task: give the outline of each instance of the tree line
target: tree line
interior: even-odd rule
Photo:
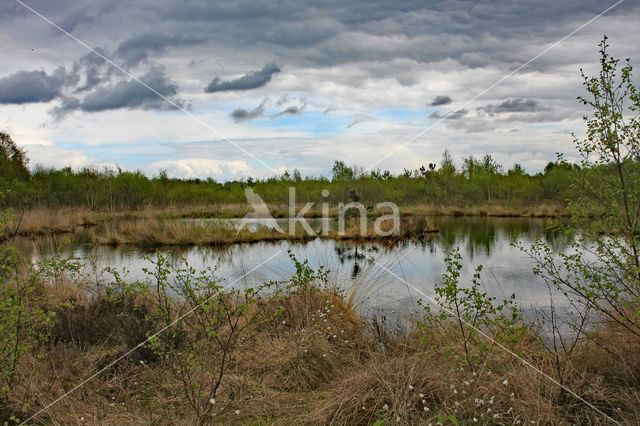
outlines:
[[[322,177],[302,177],[298,170],[263,179],[248,178],[221,183],[211,179],[184,179],[170,178],[164,170],[152,178],[139,171],[104,168],[61,169],[37,167],[30,171],[26,154],[7,133],[0,133],[0,206],[16,208],[44,208],[77,207],[110,211],[139,209],[151,206],[159,208],[195,205],[242,203],[246,202],[244,188],[250,185],[267,203],[288,204],[289,186],[296,186],[297,202],[342,202],[359,201],[365,204],[389,201],[402,205],[413,204],[460,205],[492,203],[528,206],[548,202],[563,203],[570,194],[570,176],[579,168],[561,160],[548,163],[543,172],[529,175],[518,163],[506,171],[488,154],[480,158],[470,156],[457,165],[448,151],[444,152],[439,164],[433,163],[395,175],[387,170],[364,171],[362,167],[346,165],[343,161],[334,161],[331,178]],[[321,197],[324,189],[329,190],[329,198]]]

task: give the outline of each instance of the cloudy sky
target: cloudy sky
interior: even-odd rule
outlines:
[[[607,33],[614,57],[640,59],[639,1],[626,0],[491,89],[492,85],[615,3],[603,1],[330,1],[318,2],[280,1],[90,0],[20,0],[97,52],[99,56],[15,0],[0,0],[0,42],[4,59],[0,65],[0,127],[27,149],[32,165],[85,167],[117,165],[152,175],[163,169],[175,177],[213,177],[222,180],[251,176],[268,176],[298,167],[303,175],[327,175],[334,160],[397,172],[439,160],[445,148],[459,161],[462,156],[490,153],[507,168],[517,161],[530,171],[538,171],[560,151],[572,155],[571,131],[581,134],[583,109],[575,100],[583,91],[579,68],[593,74],[598,68],[597,42]]]

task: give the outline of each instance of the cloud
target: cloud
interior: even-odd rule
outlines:
[[[304,109],[306,105],[302,105],[304,106],[291,106],[280,112],[271,117],[274,119],[282,116],[289,115],[300,115],[301,113]]]
[[[377,121],[376,119],[372,117],[365,114],[358,114],[354,116],[353,115],[353,120],[345,127],[347,128],[351,128],[358,124],[368,122]]]
[[[148,59],[150,54],[157,55],[163,53],[172,42],[172,38],[163,34],[159,34],[145,33],[147,34],[138,35],[131,38],[127,39],[120,43],[115,51],[115,56],[124,60],[123,66],[130,67]]]
[[[73,110],[92,112],[123,108],[136,109],[166,109],[171,107],[166,101],[134,79],[122,80],[112,83],[113,76],[119,74],[116,69],[94,53],[89,53],[74,61],[71,71],[67,72],[64,67],[60,67],[51,74],[41,70],[27,71],[23,70],[9,76],[0,79],[0,104],[16,104],[41,103],[59,100],[60,104],[50,110],[57,121]],[[157,64],[146,64],[146,71],[139,79],[163,96],[170,98],[180,106],[184,103],[175,97],[178,92],[178,85],[166,76],[164,66]],[[124,55],[128,65],[136,64],[144,60],[148,51],[142,48],[152,37],[138,39],[136,43],[121,44],[116,56]],[[153,46],[157,46],[156,50],[166,44],[166,40],[161,39],[156,44],[150,43],[150,50],[154,50]],[[98,47],[96,51],[102,55],[109,56],[104,50]],[[83,98],[77,96],[87,93]],[[130,52],[129,57],[123,52]]]
[[[254,170],[243,160],[233,160],[229,161],[198,158],[186,158],[177,160],[164,160],[151,163],[145,170],[151,175],[156,174],[161,170],[166,170],[169,176],[181,178],[203,178],[212,177],[218,180],[222,180],[232,178],[240,178],[249,176]]]
[[[30,160],[30,164],[33,169],[41,167],[48,168],[59,168],[69,166],[76,170],[87,167],[99,168],[110,168],[115,169],[115,164],[104,160],[89,156],[81,150],[77,149],[69,149],[53,145],[33,144],[29,144],[27,154]]]
[[[80,106],[81,110],[92,112],[122,108],[135,108],[140,107],[144,109],[155,108],[168,105],[165,101],[156,94],[135,80],[121,81],[111,87],[102,87],[93,92],[85,97]],[[159,66],[155,66],[139,79],[165,97],[171,97],[177,94],[178,90],[178,86],[166,76],[163,68]]]
[[[257,118],[263,115],[265,110],[266,98],[261,104],[254,108],[250,110],[240,108],[236,109],[230,114],[233,119],[236,123],[245,121],[249,121]]]
[[[301,99],[302,103],[301,105],[294,105],[290,106],[276,114],[271,117],[271,119],[276,119],[283,116],[290,115],[300,115],[307,105],[306,101],[303,99]],[[282,105],[282,103],[278,103],[282,100],[282,98],[277,101],[277,105]]]
[[[538,101],[532,99],[516,98],[514,99],[509,99],[499,104],[490,104],[477,108],[478,111],[484,112],[492,116],[496,114],[519,112],[536,112],[544,109],[539,103]]]
[[[74,90],[75,94],[85,91],[90,90],[102,83],[109,80],[115,69],[96,54],[92,52],[74,62],[72,72],[72,83],[77,86]],[[99,47],[94,50],[102,55],[106,57],[107,53]]]
[[[429,118],[438,119],[456,120],[460,119],[464,117],[468,114],[468,110],[464,109],[461,109],[447,114],[443,114],[438,111],[436,111],[432,112],[429,116]]]
[[[178,86],[166,76],[163,67],[157,65],[152,67],[139,79],[157,92],[156,94],[135,80],[123,80],[109,86],[100,86],[88,94],[81,100],[74,97],[63,97],[60,106],[53,109],[54,115],[59,118],[72,111],[79,110],[86,112],[97,112],[122,108],[135,109],[168,109],[172,106],[157,94],[158,93],[174,101],[177,105],[182,105],[182,101],[175,98],[178,91]]]
[[[150,56],[157,56],[166,52],[168,48],[176,46],[197,44],[205,39],[202,35],[179,34],[174,36],[154,32],[152,33],[146,33],[134,36],[123,41],[119,44],[114,53],[115,56],[122,60],[125,67],[132,67],[140,63],[148,60]]]
[[[444,95],[438,95],[440,96],[436,96],[430,104],[430,106],[440,106],[449,104],[452,102],[452,98],[448,96]]]
[[[51,76],[44,71],[19,71],[12,75],[0,79],[0,104],[20,104],[44,102],[48,102],[56,98],[65,84],[67,77],[67,73],[63,67],[59,67]]]
[[[138,65],[149,62],[150,57],[162,55],[170,47],[179,45],[196,44],[201,38],[185,35],[171,36],[155,33],[146,33],[123,40],[116,48],[112,55],[98,47],[94,50],[106,57],[111,57],[116,63],[124,68],[129,69]],[[109,82],[114,75],[119,75],[118,70],[92,51],[74,62],[72,74],[75,80],[73,84],[80,84],[74,88],[74,93],[79,93],[90,90],[102,84]],[[155,62],[150,68],[159,66]]]
[[[256,71],[252,71],[236,79],[225,81],[221,81],[219,77],[214,78],[205,89],[205,93],[213,93],[221,91],[248,90],[262,87],[271,81],[273,75],[280,72],[280,69],[276,63],[268,63],[260,70]]]
[[[289,102],[290,98],[288,94],[284,94],[276,101],[276,105],[280,106],[288,102]]]

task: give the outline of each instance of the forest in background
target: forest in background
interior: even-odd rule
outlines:
[[[458,165],[446,150],[439,164],[431,163],[414,170],[405,169],[403,173],[395,176],[387,170],[366,172],[358,166],[348,166],[342,161],[334,161],[331,178],[321,177],[302,177],[298,170],[265,179],[248,178],[221,183],[211,179],[183,179],[171,178],[163,171],[151,178],[139,171],[86,168],[74,170],[70,167],[59,169],[36,167],[30,171],[25,152],[14,142],[9,134],[0,132],[0,203],[0,207],[18,209],[80,207],[98,211],[118,211],[148,208],[170,208],[205,205],[246,203],[244,188],[251,186],[266,202],[276,205],[288,205],[289,187],[295,186],[297,203],[316,202],[342,202],[359,201],[367,205],[385,201],[403,205],[425,204],[450,206],[494,203],[522,207],[544,204],[563,204],[570,194],[571,175],[580,168],[562,160],[550,161],[542,173],[528,174],[519,163],[508,169],[499,164],[488,153],[481,158],[467,157]],[[320,193],[325,189],[329,190],[329,198],[324,198]]]

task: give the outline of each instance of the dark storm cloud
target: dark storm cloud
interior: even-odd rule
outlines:
[[[120,81],[112,85],[100,86],[81,99],[73,97],[62,97],[61,105],[53,109],[54,115],[59,118],[72,111],[79,110],[86,112],[98,112],[108,110],[127,108],[132,109],[171,109],[171,104],[134,79]],[[163,96],[170,99],[178,105],[183,105],[180,100],[175,99],[178,89],[177,85],[165,75],[164,68],[160,66],[153,66],[139,79]]]
[[[89,90],[104,82],[109,80],[115,69],[93,52],[82,57],[78,60],[74,62],[72,73],[74,81],[77,85],[73,91],[77,93]],[[95,51],[104,56],[108,55],[99,47]]]
[[[50,75],[43,71],[36,70],[32,71],[19,71],[16,73],[0,79],[0,104],[22,104],[29,103],[48,102],[54,99],[58,96],[68,77],[64,68],[60,67],[54,73]]]
[[[59,120],[71,112],[77,110],[92,112],[123,108],[134,109],[166,109],[172,106],[165,100],[135,80],[123,77],[122,73],[95,53],[91,52],[74,61],[71,71],[67,72],[63,66],[50,74],[44,71],[20,71],[14,74],[0,79],[0,104],[19,104],[45,102],[58,100],[59,104],[51,110],[55,119]],[[112,57],[126,68],[144,63],[144,73],[139,79],[161,94],[182,107],[183,102],[176,98],[178,91],[178,85],[165,74],[164,66],[148,62],[149,55],[163,52],[168,46],[193,39],[188,37],[171,38],[153,35],[146,35],[128,39],[120,43],[113,56],[99,47],[95,49],[101,56]]]
[[[172,46],[202,46],[202,54],[212,54],[211,45],[251,52],[275,53],[279,63],[330,66],[361,61],[387,61],[399,58],[411,59],[424,64],[451,59],[470,67],[499,63],[510,65],[531,59],[531,46],[540,46],[566,35],[568,29],[603,11],[604,7],[598,0],[532,3],[502,0],[494,2],[465,2],[465,8],[458,2],[403,0],[395,2],[376,2],[327,0],[321,8],[311,2],[284,1],[279,3],[240,1],[209,2],[166,0],[142,0],[133,4],[123,0],[92,1],[82,6],[70,1],[38,5],[39,10],[56,22],[69,22],[70,28],[80,24],[85,34],[116,34],[123,37],[115,49],[125,63],[134,63],[150,56],[163,53]],[[392,67],[382,67],[377,72],[392,75],[396,70]],[[625,2],[615,8],[617,14],[633,6]],[[115,46],[104,46],[111,50]]]
[[[134,80],[121,81],[111,87],[102,87],[91,93],[85,97],[80,106],[82,110],[91,112],[122,108],[141,108],[146,109],[171,106],[167,102],[158,96],[158,95]],[[166,76],[163,68],[157,66],[152,68],[139,79],[165,97],[171,97],[177,94],[178,90],[178,86]]]
[[[490,2],[459,2],[403,0],[393,2],[377,2],[328,0],[320,7],[312,1],[254,2],[248,0],[211,2],[167,0],[141,0],[134,3],[123,0],[89,1],[80,6],[77,2],[65,1],[38,4],[37,9],[45,15],[72,28],[80,25],[85,33],[114,34],[124,37],[123,46],[132,49],[122,56],[134,60],[178,44],[196,46],[205,41],[233,49],[252,49],[274,53],[288,65],[290,61],[328,66],[365,60],[390,60],[394,58],[407,58],[426,63],[437,62],[449,58],[472,67],[498,62],[510,64],[531,58],[527,47],[555,41],[581,23],[603,11],[606,6],[599,0],[577,1],[514,2],[503,0]],[[625,2],[616,7],[615,12],[620,13],[633,7],[632,2]],[[22,7],[7,7],[7,14],[26,13]],[[189,42],[180,39],[186,36],[194,37]]]
[[[430,106],[440,106],[449,104],[452,102],[452,98],[448,96],[444,95],[438,95],[440,96],[436,96],[430,104]]]
[[[195,59],[217,57],[210,62],[251,58],[259,63],[271,61],[260,70],[250,72],[237,79],[209,78],[217,74],[214,68],[197,71],[198,84],[208,92],[255,89],[266,85],[280,70],[279,64],[293,70],[326,68],[335,71],[332,82],[338,85],[352,85],[354,77],[338,68],[342,65],[350,65],[362,72],[357,81],[377,80],[391,77],[405,85],[418,84],[421,70],[440,71],[440,66],[457,67],[456,71],[486,66],[507,72],[530,59],[544,46],[556,41],[581,24],[603,11],[606,6],[597,0],[561,2],[546,0],[542,3],[499,1],[492,2],[454,2],[402,0],[395,2],[377,2],[329,0],[319,7],[315,3],[286,0],[276,3],[243,0],[213,2],[166,0],[141,0],[133,3],[125,0],[89,0],[81,5],[71,0],[62,0],[55,2],[35,2],[34,7],[45,16],[75,33],[90,44],[102,43],[106,56],[128,69],[135,67],[136,76],[147,72],[151,66],[163,63],[168,53],[187,64]],[[45,25],[40,19],[22,7],[4,2],[0,7],[0,16],[5,18],[3,32],[24,44],[14,48],[8,46],[7,56],[40,46],[54,53],[59,52],[62,60],[72,64],[69,78],[76,82],[65,82],[61,88],[49,81],[20,96],[0,92],[0,99],[24,102],[59,100],[64,111],[82,105],[97,111],[106,106],[150,108],[157,104],[144,97],[137,101],[126,98],[122,92],[124,77],[93,54],[72,58],[67,37]],[[528,65],[520,73],[538,69],[553,73],[554,67],[578,63],[583,60],[578,51],[558,53],[554,50]],[[498,114],[514,108],[528,108],[516,102],[512,105],[497,104],[479,112]],[[624,2],[606,15],[624,15],[635,9],[633,2]],[[104,102],[92,97],[93,90],[106,97]],[[42,65],[27,67],[26,74]],[[318,82],[309,77],[309,88]],[[181,75],[171,75],[179,83]],[[524,92],[512,96],[530,96]],[[449,95],[459,97],[452,89]]]
[[[96,51],[106,57],[112,57],[114,61],[125,69],[129,69],[143,63],[148,64],[151,59],[164,53],[168,48],[197,42],[197,37],[185,36],[170,37],[163,34],[153,33],[146,33],[126,39],[119,44],[112,55],[98,47]],[[75,93],[91,90],[95,87],[104,83],[108,83],[114,75],[121,75],[118,70],[92,51],[74,62],[73,71],[75,78],[82,83],[74,89]]]
[[[255,119],[263,115],[265,110],[266,99],[261,104],[254,108],[250,110],[240,108],[233,111],[230,115],[235,122],[239,122],[248,121]]]
[[[162,53],[172,44],[176,42],[173,38],[163,34],[159,34],[147,33],[130,38],[120,43],[115,51],[115,56],[123,60],[124,67],[131,67],[147,59],[151,55],[157,55]]]
[[[193,45],[202,42],[206,38],[199,36],[182,34],[175,36],[169,36],[165,34],[157,33],[144,33],[146,34],[137,35],[127,39],[119,44],[114,53],[116,57],[122,60],[122,65],[126,67],[131,67],[149,59],[149,58],[163,54],[168,49],[172,47]]]
[[[532,99],[517,98],[513,99],[509,99],[499,104],[489,104],[485,106],[477,108],[479,111],[484,112],[492,116],[496,114],[519,112],[536,112],[544,109],[539,103],[538,101]]]
[[[438,119],[456,120],[460,119],[464,117],[468,114],[468,110],[464,109],[460,109],[448,114],[444,114],[438,111],[436,111],[432,112],[429,116],[429,118]]]
[[[212,93],[222,91],[247,90],[258,88],[263,86],[270,82],[273,75],[280,72],[280,69],[276,63],[268,63],[261,69],[257,71],[252,71],[236,79],[226,81],[222,81],[217,77],[213,79],[205,89],[205,93]]]

